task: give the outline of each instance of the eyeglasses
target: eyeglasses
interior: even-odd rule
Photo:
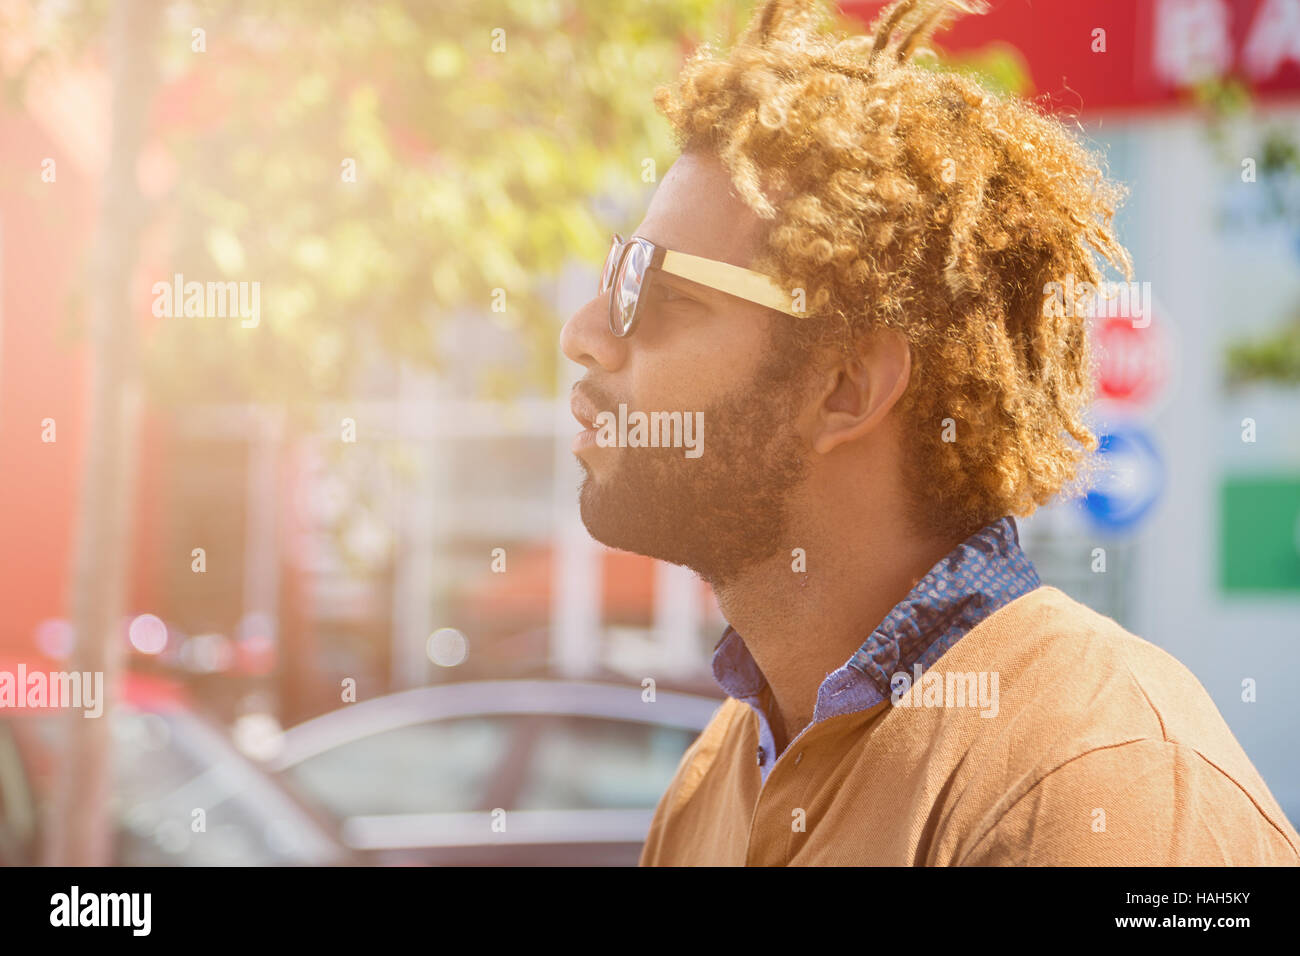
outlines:
[[[634,236],[626,240],[615,233],[605,261],[600,280],[599,295],[613,289],[609,306],[609,328],[616,337],[627,337],[633,333],[641,315],[641,292],[646,286],[651,270],[659,270],[789,315],[798,315],[790,306],[790,297],[768,276],[727,263],[666,249],[643,237]]]

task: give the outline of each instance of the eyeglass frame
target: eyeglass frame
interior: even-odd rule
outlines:
[[[615,294],[609,294],[608,324],[612,334],[621,338],[631,337],[640,321],[642,296],[648,284],[651,270],[658,270],[791,316],[800,315],[788,304],[790,297],[767,275],[729,263],[668,249],[642,236],[633,235],[625,239],[615,232],[601,272],[598,295],[608,293],[618,285],[629,251],[634,243],[650,250],[650,259],[637,290],[632,317],[623,331],[616,317],[618,311]]]

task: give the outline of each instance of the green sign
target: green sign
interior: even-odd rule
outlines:
[[[1227,594],[1270,592],[1300,592],[1300,475],[1262,476],[1227,476],[1220,488],[1220,587]]]

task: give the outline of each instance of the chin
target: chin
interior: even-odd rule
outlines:
[[[631,502],[613,500],[611,489],[588,476],[582,483],[579,496],[581,520],[593,539],[606,547],[641,555],[670,564],[686,567],[715,587],[733,579],[742,566],[755,558],[751,552],[758,541],[744,532],[727,536],[721,528],[685,515],[663,510],[662,503],[652,498],[643,502],[643,507],[633,507]]]

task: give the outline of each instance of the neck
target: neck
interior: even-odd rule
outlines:
[[[777,738],[778,753],[813,720],[818,689],[828,674],[843,666],[894,606],[958,542],[923,538],[897,517],[901,509],[892,505],[875,514],[870,504],[861,502],[827,514],[792,516],[786,539],[791,545],[735,579],[717,587],[716,594],[725,617],[742,638],[768,682],[777,713],[768,714]],[[806,552],[806,571],[792,569],[794,546]],[[811,501],[843,503],[854,499],[826,494],[808,495]]]

